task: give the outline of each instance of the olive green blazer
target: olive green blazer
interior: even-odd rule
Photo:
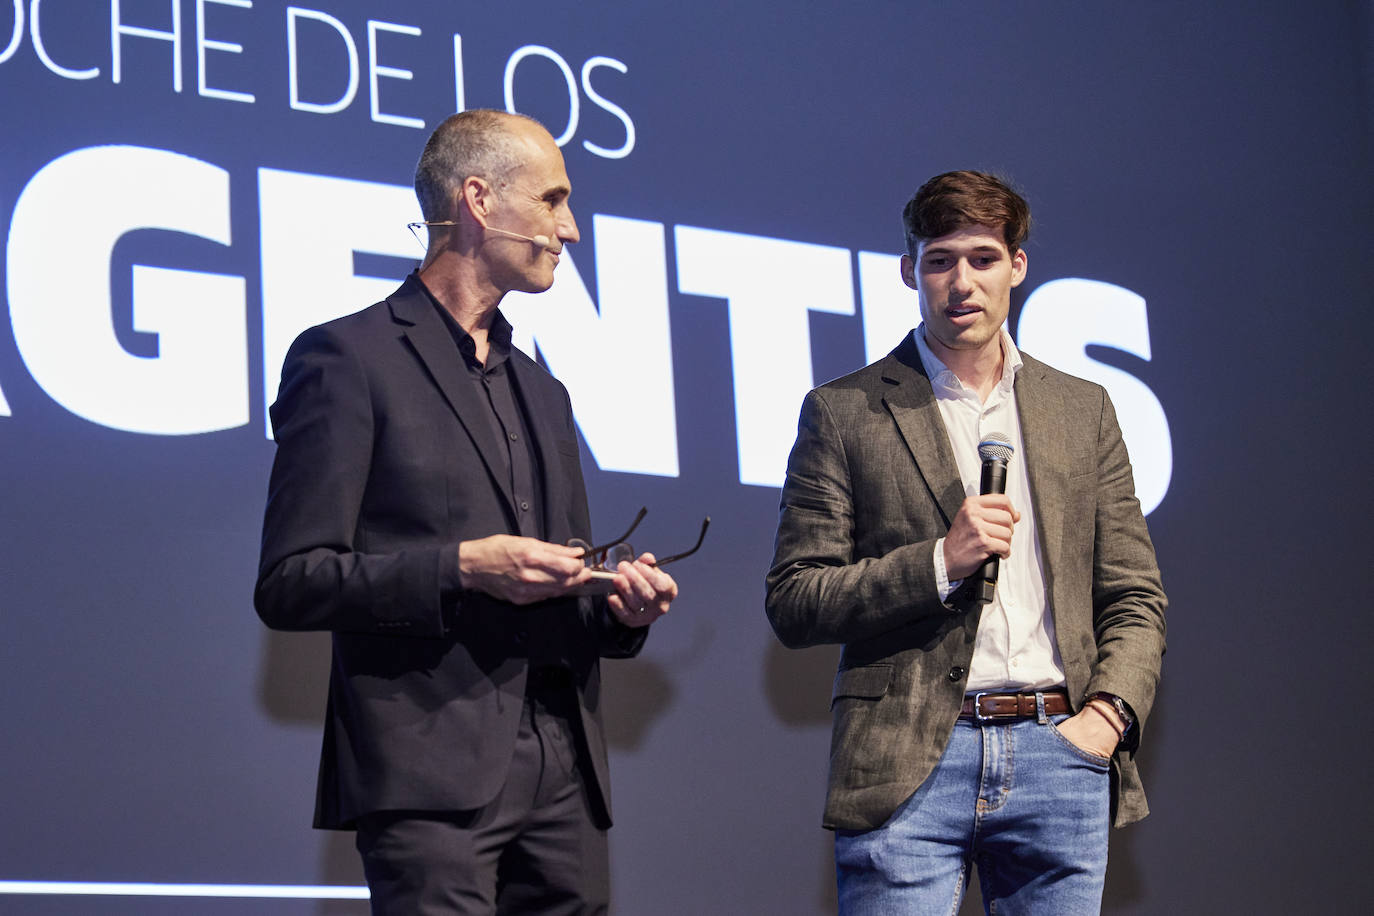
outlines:
[[[878,828],[929,776],[950,738],[963,696],[982,607],[946,607],[936,590],[932,552],[965,498],[946,428],[911,334],[889,356],[807,394],[782,493],[774,560],[767,576],[766,612],[779,639],[790,648],[835,642],[844,645],[832,695],[833,731],[824,824],[831,829]],[[1164,644],[1166,603],[1152,545],[1134,490],[1131,467],[1111,402],[1102,387],[1058,371],[1024,354],[1015,389],[1027,465],[1054,623],[1073,707],[1100,690],[1122,697],[1137,715],[1137,724],[1112,762],[1113,818],[1119,827],[1149,812],[1133,758],[1155,696]]]

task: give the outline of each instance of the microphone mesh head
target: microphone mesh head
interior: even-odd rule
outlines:
[[[985,435],[978,447],[979,456],[984,461],[996,460],[1009,461],[1014,453],[1014,449],[1008,436],[1000,432],[990,432]]]

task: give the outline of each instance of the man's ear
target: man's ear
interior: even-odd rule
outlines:
[[[458,199],[479,222],[484,225],[493,203],[493,187],[481,177],[472,176],[465,179],[458,192]],[[458,215],[455,208],[455,220]]]
[[[1028,264],[1028,258],[1024,248],[1018,248],[1017,252],[1012,256],[1012,280],[1010,285],[1013,287],[1019,286],[1026,276]]]
[[[901,262],[900,266],[902,278],[905,284],[913,290],[918,289],[915,273],[915,263],[909,254],[903,254],[901,257]]]

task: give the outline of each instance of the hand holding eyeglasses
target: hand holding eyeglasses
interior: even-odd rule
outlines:
[[[668,612],[670,604],[678,594],[677,584],[669,574],[657,568],[653,555],[645,552],[632,562],[622,561],[609,583],[614,590],[607,594],[607,606],[623,625],[634,628],[647,626]]]
[[[569,547],[579,549],[581,558],[589,570],[592,579],[577,590],[582,594],[607,594],[609,608],[624,625],[634,627],[646,626],[666,613],[678,590],[673,578],[661,570],[663,566],[692,555],[701,547],[710,522],[709,516],[703,522],[696,543],[688,550],[660,559],[647,552],[636,557],[627,539],[647,513],[647,508],[641,508],[628,530],[618,538],[604,545],[592,546],[579,539],[569,540]]]
[[[577,549],[532,538],[501,534],[463,542],[458,545],[460,577],[464,588],[477,590],[517,605],[524,605],[572,593],[592,580],[591,571],[585,566]]]

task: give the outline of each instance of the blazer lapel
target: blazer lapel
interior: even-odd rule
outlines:
[[[1057,568],[1060,544],[1057,533],[1064,532],[1064,500],[1067,481],[1064,470],[1069,466],[1062,421],[1064,410],[1062,395],[1056,387],[1045,383],[1043,366],[1023,355],[1024,364],[1017,376],[1015,389],[1025,455],[1021,458],[1026,464],[1041,546],[1043,550],[1047,576],[1052,578],[1052,570]]]
[[[388,299],[393,317],[448,404],[471,439],[508,510],[514,518],[514,507],[510,504],[507,485],[500,482],[500,472],[504,465],[499,459],[499,444],[481,411],[490,409],[478,400],[477,393],[464,375],[466,371],[449,330],[413,274],[399,290]]]
[[[892,416],[917,465],[917,469],[940,508],[947,525],[951,524],[964,500],[964,491],[945,425],[913,339],[910,334],[883,360],[882,379],[890,386],[883,396],[883,403]]]

